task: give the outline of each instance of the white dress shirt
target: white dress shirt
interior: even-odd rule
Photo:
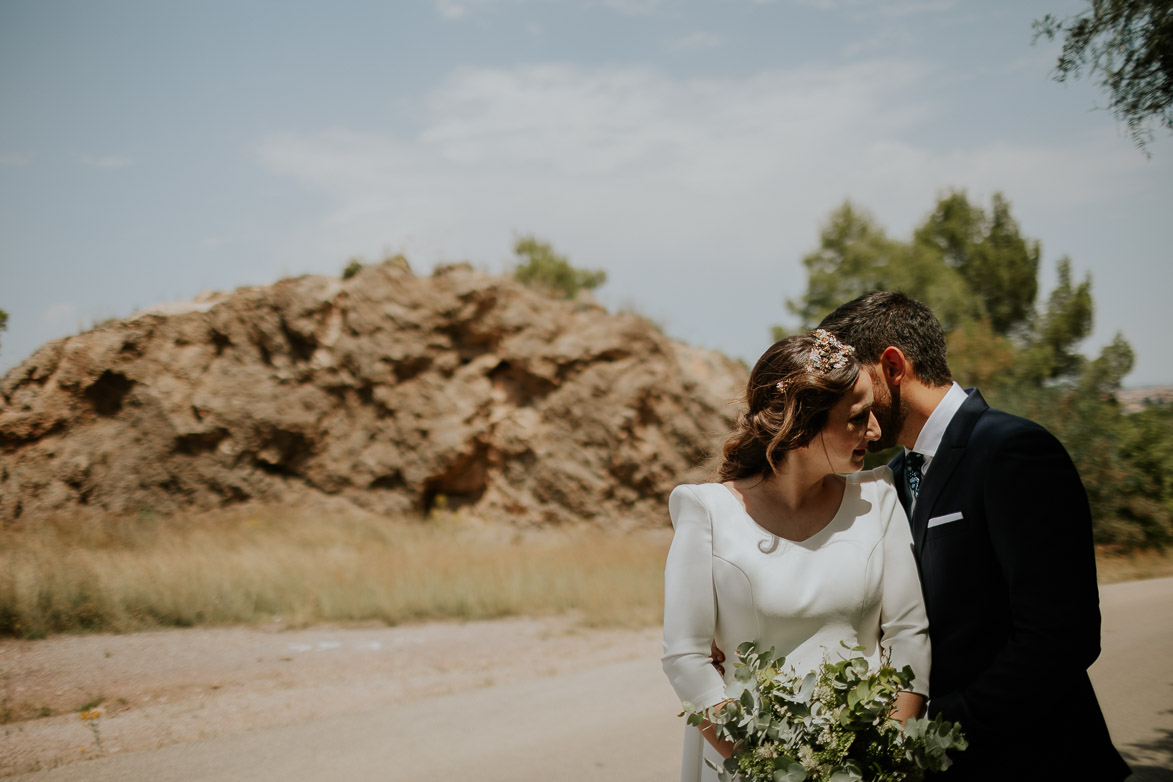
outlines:
[[[939,447],[944,434],[953,417],[968,397],[958,383],[954,382],[931,414],[919,434],[914,446],[911,450],[921,454],[925,457],[922,473],[926,474]]]
[[[953,382],[950,388],[932,412],[919,434],[914,446],[911,450],[924,455],[924,462],[921,472],[926,475],[941,443],[944,434],[949,424],[968,396],[958,383]],[[914,510],[916,502],[914,499],[912,507]]]

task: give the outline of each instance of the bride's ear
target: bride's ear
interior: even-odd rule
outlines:
[[[901,350],[894,346],[888,346],[881,354],[879,361],[882,377],[888,386],[898,386],[907,379],[911,372],[911,365]]]

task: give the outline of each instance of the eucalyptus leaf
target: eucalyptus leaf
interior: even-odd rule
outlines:
[[[863,775],[858,769],[852,768],[843,768],[835,771],[830,777],[829,782],[863,782]]]
[[[805,768],[800,764],[791,760],[786,767],[776,769],[773,774],[773,778],[774,782],[802,782],[808,778],[808,774]]]
[[[803,680],[799,692],[799,699],[803,702],[810,702],[817,684],[818,678],[813,672],[806,675]]]
[[[821,782],[857,782],[865,778],[861,769],[867,769],[867,779],[879,782],[901,782],[921,779],[925,771],[941,771],[952,763],[946,751],[961,751],[967,744],[957,725],[943,720],[911,719],[903,726],[886,719],[895,694],[911,682],[912,668],[897,669],[890,664],[890,651],[881,649],[879,663],[873,666],[854,647],[847,647],[853,654],[832,662],[826,657],[814,671],[804,674],[781,668],[784,658],[774,659],[774,650],[759,651],[754,643],[738,646],[740,661],[734,667],[734,680],[727,689],[733,699],[720,712],[706,710],[706,718],[716,726],[717,735],[740,747],[717,773],[722,782],[775,782],[779,780],[817,779]],[[701,721],[694,704],[684,704],[691,725]]]

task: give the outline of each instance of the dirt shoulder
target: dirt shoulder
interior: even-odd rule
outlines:
[[[0,727],[0,777],[50,768],[98,755],[135,752],[250,730],[363,711],[425,697],[476,689],[659,654],[659,629],[583,629],[570,617],[552,617],[394,627],[321,627],[299,630],[272,628],[200,628],[121,635],[62,636],[38,641],[0,640],[0,713],[8,713],[10,721]],[[79,711],[96,703],[99,716],[87,724]]]
[[[403,778],[568,779],[663,780],[677,772],[680,728],[674,699],[655,659],[660,655],[660,629],[583,629],[572,618],[554,617],[396,627],[322,627],[288,632],[275,627],[172,630],[128,635],[62,636],[39,641],[0,640],[0,710],[32,716],[45,709],[63,713],[0,725],[0,776],[63,767],[36,779],[387,779],[391,752]],[[1173,577],[1104,586],[1101,591],[1103,654],[1090,671],[1113,737],[1140,780],[1168,780],[1173,766],[1172,656],[1162,653],[1173,646]],[[476,735],[451,744],[452,725],[480,725]],[[100,715],[88,723],[79,718],[79,708],[101,698]],[[509,758],[528,757],[528,776],[517,773]],[[479,773],[486,763],[498,763],[497,777]],[[498,719],[508,702],[513,722]],[[102,755],[100,762],[75,764]]]

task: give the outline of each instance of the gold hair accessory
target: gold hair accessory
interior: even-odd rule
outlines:
[[[848,360],[855,352],[854,347],[841,342],[829,332],[823,329],[817,329],[813,335],[816,341],[815,346],[811,348],[805,363],[805,368],[808,373],[818,371],[822,373],[826,373],[833,369],[841,369],[846,365]]]
[[[807,373],[818,372],[824,374],[834,369],[841,369],[846,365],[848,360],[855,352],[854,347],[841,342],[829,332],[823,329],[819,329],[812,333],[816,343],[810,350],[805,361],[804,368]],[[791,384],[791,380],[785,378],[778,381],[775,385],[778,393],[785,393]]]

